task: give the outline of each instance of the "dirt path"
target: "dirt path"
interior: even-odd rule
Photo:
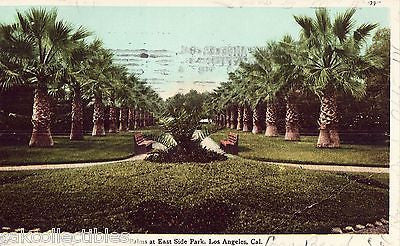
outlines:
[[[97,162],[76,163],[64,164],[52,164],[34,165],[30,165],[8,166],[2,166],[0,167],[0,171],[12,171],[33,170],[54,169],[76,168],[83,167],[95,166],[98,165],[111,164],[130,161],[142,160],[146,157],[146,153],[141,155],[137,155],[126,159],[113,161]]]

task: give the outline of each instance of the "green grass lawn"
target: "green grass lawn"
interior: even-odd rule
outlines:
[[[381,174],[368,179],[374,182],[359,182],[353,174],[333,173],[298,169],[267,164],[256,161],[239,159],[231,159],[226,161],[209,163],[160,164],[143,161],[95,166],[85,168],[13,172],[0,172],[0,225],[14,228],[21,227],[28,229],[39,227],[43,231],[56,227],[72,232],[95,227],[101,229],[108,228],[112,231],[122,232],[177,233],[329,233],[332,227],[363,224],[382,218],[388,218],[389,195],[388,190],[382,183],[388,183],[388,174]],[[322,202],[298,214],[292,215],[296,212],[322,200]]]
[[[100,137],[85,136],[83,141],[71,141],[68,136],[53,136],[54,144],[53,148],[30,148],[27,146],[15,145],[5,146],[0,144],[0,165],[13,165],[32,164],[55,163],[67,163],[89,161],[95,161],[112,160],[126,158],[132,155],[134,150],[133,143],[133,133],[120,133],[116,134],[107,134],[106,136]],[[152,129],[150,130],[140,130],[140,132],[146,133],[156,131]]]
[[[227,129],[210,135],[218,144],[221,139],[226,138],[229,132],[235,132],[239,134],[239,156],[246,158],[258,160],[269,161],[305,163],[328,164],[356,165],[377,166],[389,166],[389,146],[365,145],[356,145],[342,144],[340,149],[322,149],[316,148],[317,136],[302,136],[300,142],[294,142],[284,141],[283,136],[273,138],[267,137],[262,134],[245,133]]]

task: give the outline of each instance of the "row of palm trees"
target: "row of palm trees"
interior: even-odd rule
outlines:
[[[119,131],[126,131],[130,128],[145,126],[154,123],[154,116],[152,112],[156,112],[161,99],[155,91],[148,85],[134,74],[129,74],[126,68],[117,64],[113,63],[111,51],[105,48],[100,40],[88,41],[91,34],[83,27],[74,28],[71,24],[57,18],[57,11],[40,8],[32,8],[24,12],[17,11],[17,17],[14,23],[0,25],[0,85],[2,89],[9,89],[16,86],[30,87],[34,89],[34,97],[32,119],[33,128],[29,146],[36,147],[43,147],[54,146],[50,128],[51,124],[51,105],[66,96],[72,99],[72,120],[70,136],[70,140],[79,140],[83,138],[83,99],[91,99],[93,106],[93,136],[100,136],[105,135],[104,121],[105,106],[110,107],[109,114],[110,125],[109,132],[114,133],[118,131],[117,120],[120,122]]]
[[[295,21],[301,26],[301,34],[298,41],[286,34],[281,40],[268,42],[265,47],[257,48],[253,53],[253,62],[243,63],[233,72],[229,74],[229,80],[222,83],[213,93],[213,99],[210,104],[215,114],[214,121],[220,126],[259,133],[265,129],[265,135],[272,137],[278,135],[277,124],[277,103],[284,101],[286,105],[286,126],[285,139],[291,141],[300,141],[300,121],[298,106],[300,100],[314,95],[318,96],[320,103],[318,147],[336,148],[340,146],[340,140],[338,130],[339,117],[337,96],[346,93],[357,98],[364,96],[366,85],[365,79],[369,71],[382,66],[382,61],[377,57],[363,51],[366,39],[377,25],[366,23],[356,26],[354,18],[355,9],[349,9],[342,13],[338,14],[332,20],[326,8],[320,8],[315,11],[315,18],[307,16],[294,16]]]

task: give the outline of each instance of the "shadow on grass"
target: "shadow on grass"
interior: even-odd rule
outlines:
[[[385,168],[389,168],[389,166],[383,166],[380,164],[372,164],[352,163],[347,163],[327,162],[306,161],[296,160],[289,160],[291,159],[286,160],[270,158],[258,157],[243,157],[242,155],[242,158],[250,160],[252,160],[264,162],[270,162],[288,164],[310,165],[334,166],[342,166],[347,167],[345,166],[360,167],[368,167]]]
[[[389,189],[389,185],[383,183],[371,178],[359,175],[352,174],[348,173],[337,173],[338,175],[343,176],[349,179],[358,183],[367,185],[379,188],[385,189]]]
[[[146,201],[139,203],[134,211],[130,216],[131,221],[144,231],[151,233],[216,233],[223,232],[228,226],[233,219],[235,209],[227,204],[209,199],[202,203],[193,207],[187,207],[183,208],[160,201],[154,200]]]
[[[238,145],[240,146],[238,146],[238,151],[241,152],[248,152],[253,150],[247,147]]]
[[[35,175],[31,173],[16,174],[14,173],[9,175],[0,177],[0,185],[12,184],[16,184],[19,183],[24,180],[31,176]]]

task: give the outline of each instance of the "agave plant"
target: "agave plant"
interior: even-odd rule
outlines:
[[[159,142],[166,146],[165,150],[156,151],[150,154],[147,159],[151,161],[164,162],[187,162],[192,161],[203,162],[207,162],[215,160],[223,160],[227,158],[223,155],[203,148],[200,144],[203,139],[208,136],[209,132],[202,132],[198,130],[200,123],[200,114],[195,114],[187,112],[184,108],[175,113],[173,118],[169,113],[160,119],[161,125],[164,131],[164,133],[159,136],[157,140]]]

